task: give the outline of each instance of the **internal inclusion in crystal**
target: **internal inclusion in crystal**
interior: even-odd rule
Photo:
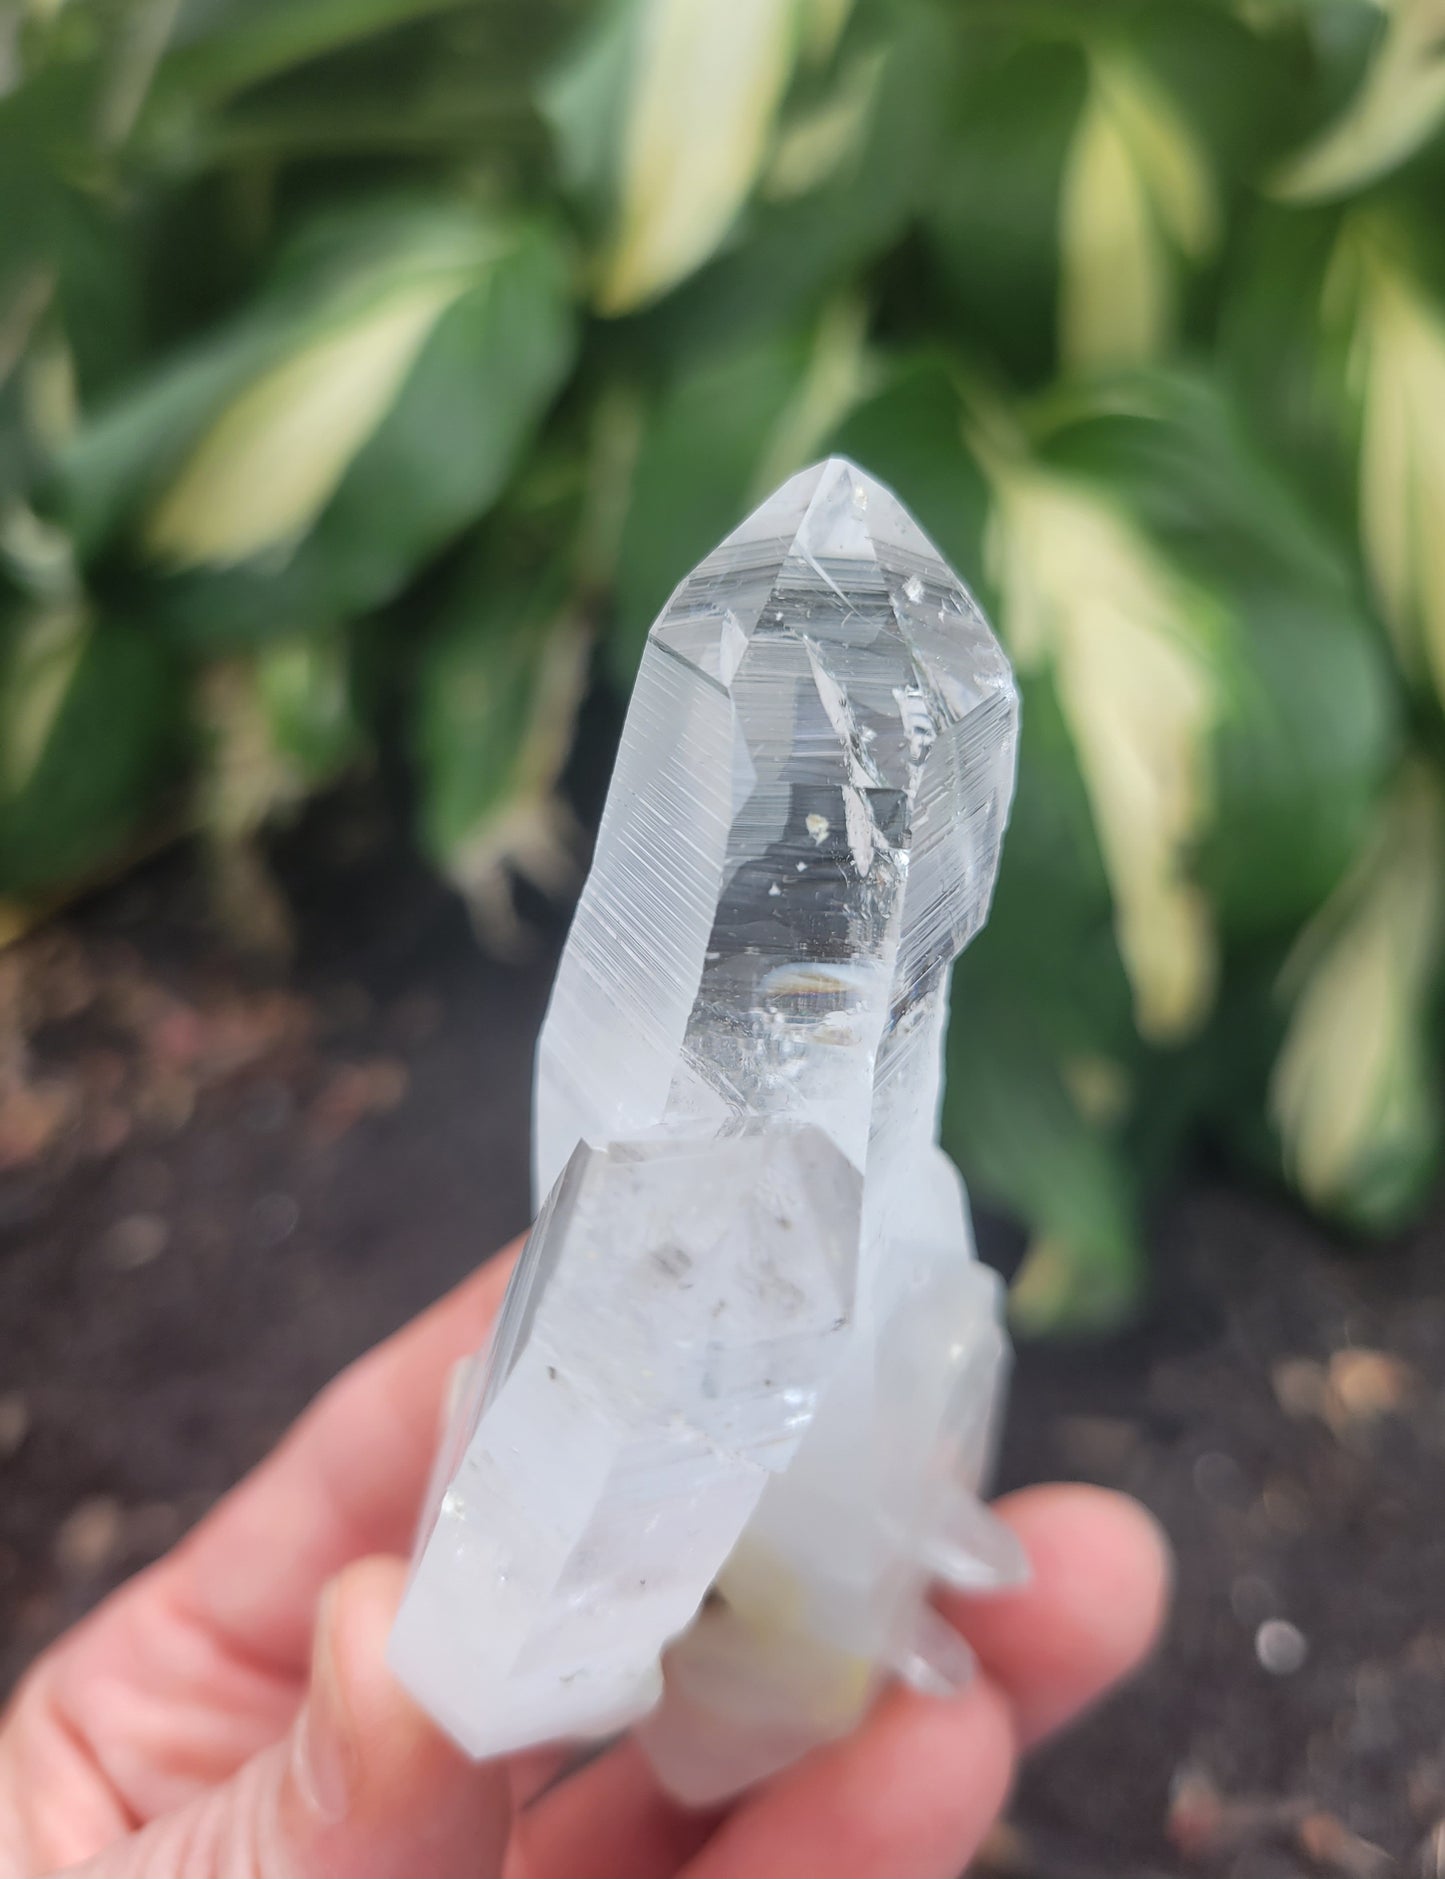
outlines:
[[[730,1115],[812,1113],[830,1103],[840,1147],[864,1165],[884,1027],[902,1027],[985,917],[1012,786],[1016,700],[1006,661],[971,597],[892,496],[849,464],[835,461],[793,479],[680,585],[649,637],[595,859],[561,967],[539,1053],[535,1191],[545,1195],[576,1139],[613,1140],[668,1120],[722,1124]]]
[[[949,964],[986,918],[1013,784],[1018,704],[1007,663],[972,598],[893,496],[851,464],[836,459],[794,478],[683,581],[649,636],[588,881],[567,943],[539,1048],[535,1148],[539,1219],[528,1278],[515,1281],[483,1394],[441,1465],[452,1507],[425,1539],[392,1656],[404,1678],[470,1747],[486,1715],[489,1751],[546,1735],[594,1733],[638,1718],[656,1699],[657,1675],[592,1687],[557,1641],[571,1636],[539,1583],[524,1605],[477,1535],[512,1520],[520,1505],[553,1536],[576,1495],[591,1525],[557,1578],[610,1613],[632,1666],[663,1660],[663,1696],[642,1734],[662,1778],[685,1799],[718,1799],[855,1723],[881,1678],[898,1672],[927,1688],[951,1687],[966,1670],[966,1650],[927,1602],[933,1574],[980,1591],[1018,1576],[1022,1560],[976,1498],[1006,1359],[995,1283],[973,1260],[965,1195],[936,1143]],[[578,1462],[541,1417],[512,1424],[513,1470],[456,1499],[471,1462],[493,1439],[519,1314],[530,1326],[553,1299],[560,1312],[597,1247],[649,1239],[650,1173],[588,1227],[558,1207],[579,1142],[623,1160],[644,1145],[790,1139],[804,1129],[863,1185],[853,1242],[853,1301],[846,1325],[817,1338],[812,1397],[756,1490],[729,1502],[718,1485],[740,1452],[722,1445],[683,1484],[653,1455],[578,1487]],[[633,1353],[668,1344],[679,1305],[624,1266],[570,1331],[573,1365],[607,1377],[580,1390],[596,1429],[611,1429],[628,1370],[586,1356],[594,1339]],[[618,1597],[616,1575],[647,1552],[663,1507],[688,1535],[688,1598]],[[748,1189],[712,1186],[723,1234],[750,1206]],[[695,1376],[672,1368],[672,1414],[696,1420]],[[719,1516],[703,1529],[687,1510],[700,1494]]]
[[[712,1140],[665,1139],[598,1150],[579,1144],[528,1237],[490,1347],[460,1407],[436,1477],[415,1572],[392,1641],[392,1655],[412,1689],[474,1755],[488,1755],[572,1733],[591,1735],[636,1720],[660,1695],[660,1644],[690,1621],[768,1477],[789,1461],[843,1348],[854,1305],[861,1190],[858,1174],[819,1130],[749,1126]]]

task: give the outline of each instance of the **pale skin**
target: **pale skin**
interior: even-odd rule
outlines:
[[[68,1871],[105,1879],[566,1879],[687,1875],[692,1879],[949,1879],[968,1862],[1004,1803],[1019,1754],[1087,1709],[1147,1654],[1167,1603],[1168,1554],[1154,1522],[1132,1502],[1100,1490],[1055,1485],[1012,1495],[998,1506],[1027,1547],[1035,1572],[1028,1588],[992,1600],[940,1598],[941,1608],[974,1645],[982,1672],[966,1693],[948,1702],[892,1690],[853,1737],[824,1749],[725,1810],[699,1815],[672,1806],[626,1740],[563,1780],[564,1757],[545,1751],[479,1767],[462,1758],[405,1696],[385,1668],[384,1649],[452,1365],[478,1346],[499,1304],[512,1258],[498,1259],[340,1376],[274,1451],[170,1554],[119,1591],[36,1662],[0,1720],[0,1879]]]

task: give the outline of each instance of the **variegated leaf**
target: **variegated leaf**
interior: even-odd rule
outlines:
[[[1411,265],[1409,251],[1390,226],[1363,213],[1347,220],[1326,285],[1325,322],[1349,319],[1351,387],[1360,410],[1359,510],[1362,541],[1379,602],[1405,670],[1431,681],[1439,697],[1445,701],[1445,534],[1439,523],[1445,511],[1445,310]]]
[[[603,312],[621,314],[657,297],[705,261],[726,234],[763,166],[777,110],[792,68],[798,32],[796,0],[641,0],[642,11],[623,140],[618,228],[601,267],[596,299]]]
[[[1197,137],[1167,95],[1134,63],[1098,53],[1090,61],[1089,87],[1066,161],[1060,196],[1060,353],[1067,364],[1082,367],[1138,362],[1158,356],[1173,332],[1180,260],[1200,261],[1218,240],[1219,219],[1213,177]]]
[[[283,553],[301,539],[325,508],[360,449],[381,422],[437,320],[470,284],[467,274],[455,272],[396,286],[331,331],[309,341],[242,391],[205,432],[150,514],[145,527],[146,544],[157,558],[176,567],[229,566],[268,552]]]
[[[1411,157],[1445,123],[1445,0],[1380,0],[1387,15],[1379,46],[1359,87],[1341,115],[1320,136],[1283,167],[1274,180],[1275,193],[1289,200],[1312,201],[1347,195],[1389,172]]]
[[[1408,770],[1359,862],[1304,935],[1286,972],[1286,989],[1294,993],[1293,1013],[1271,1083],[1270,1104],[1292,1177],[1310,1203],[1372,1225],[1391,1225],[1420,1191],[1436,1154],[1439,1113],[1428,1052],[1427,1017],[1445,924],[1445,809],[1435,777],[1421,765]]]
[[[990,464],[994,498],[988,547],[993,575],[1001,594],[1001,625],[1013,655],[1024,669],[1049,665],[1079,759],[1113,896],[1118,945],[1132,986],[1140,1035],[1162,1043],[1196,1029],[1211,1004],[1217,965],[1212,913],[1190,870],[1191,852],[1210,816],[1210,739],[1221,709],[1220,682],[1212,646],[1214,607],[1205,594],[1171,567],[1118,507],[1089,486],[1021,462]]]

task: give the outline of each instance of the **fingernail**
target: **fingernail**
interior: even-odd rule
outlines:
[[[324,1821],[340,1821],[348,1812],[353,1792],[356,1747],[336,1662],[334,1639],[336,1595],[334,1585],[326,1586],[318,1604],[308,1693],[294,1733],[294,1769],[297,1787],[316,1815]]]

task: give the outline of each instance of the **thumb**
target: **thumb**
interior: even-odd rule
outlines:
[[[230,1879],[242,1872],[264,1879],[490,1879],[500,1873],[510,1822],[506,1766],[473,1764],[448,1742],[395,1682],[384,1662],[386,1640],[406,1578],[404,1561],[379,1557],[357,1562],[327,1586],[318,1611],[308,1692],[287,1737],[254,1758],[225,1784],[175,1814],[160,1818],[74,1872],[92,1879]]]

